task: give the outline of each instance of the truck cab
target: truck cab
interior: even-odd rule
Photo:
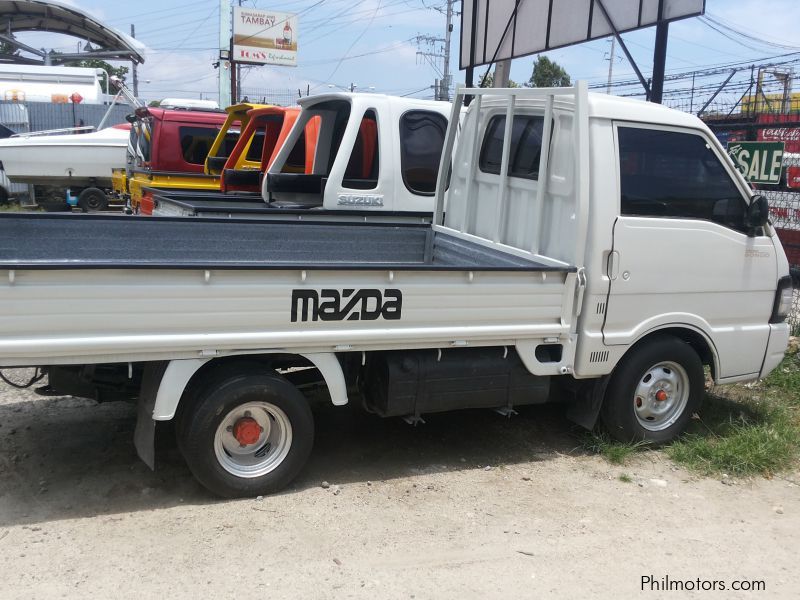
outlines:
[[[250,103],[240,103],[226,108],[227,116],[204,161],[204,172],[208,175],[219,177],[237,142],[249,123],[252,110],[266,107],[266,105]],[[249,151],[249,142],[247,146]]]
[[[277,155],[262,185],[263,197],[270,206],[278,208],[321,208],[327,210],[355,209],[376,212],[431,212],[433,207],[433,198],[441,151],[447,126],[450,107],[447,103],[394,97],[377,94],[362,94],[332,93],[298,100],[302,111],[293,129]],[[305,128],[313,120],[318,120],[319,133],[310,172],[296,173],[292,152],[305,134]]]
[[[128,184],[133,213],[152,214],[152,195],[147,193],[144,188],[183,188],[189,186],[195,189],[218,189],[219,178],[204,172],[205,161],[227,117],[223,111],[209,110],[204,111],[147,107],[136,109],[136,118],[139,123],[133,165]],[[229,145],[233,146],[234,140],[229,140]]]
[[[254,108],[247,113],[247,120],[237,143],[224,165],[221,176],[221,192],[226,194],[249,193],[260,194],[264,175],[274,161],[279,151],[289,134],[300,113],[300,107],[274,107]],[[287,171],[302,173],[311,173],[318,134],[318,119],[311,119],[305,127],[304,135],[300,137],[289,157],[286,164]]]

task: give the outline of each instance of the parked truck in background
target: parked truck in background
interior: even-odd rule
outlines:
[[[388,96],[379,94],[331,93],[298,100],[301,111],[291,131],[278,134],[286,140],[275,145],[268,160],[261,161],[266,174],[237,169],[234,161],[224,168],[224,187],[239,186],[236,194],[211,195],[164,191],[155,194],[156,214],[194,216],[236,216],[254,218],[320,219],[329,217],[380,220],[429,220],[433,210],[433,195],[450,109],[447,103]],[[253,190],[261,190],[261,197],[251,195]]]
[[[134,213],[152,214],[152,197],[144,192],[144,188],[175,187],[180,188],[191,186],[200,189],[219,189],[219,177],[205,173],[205,161],[226,120],[226,113],[217,109],[186,109],[167,104],[163,107],[139,107],[132,118],[131,136],[128,145],[126,169],[116,169],[111,176],[115,195],[128,201]],[[223,136],[223,143],[229,152],[238,137],[238,131]]]
[[[126,219],[104,216],[0,215],[0,233],[6,242],[0,255],[0,367],[43,365],[57,389],[92,390],[99,399],[130,395],[140,402],[135,441],[140,455],[153,467],[155,422],[174,420],[178,445],[195,477],[207,488],[225,497],[279,491],[301,471],[314,445],[314,416],[300,387],[319,382],[337,407],[357,396],[372,414],[420,422],[427,413],[465,408],[492,408],[511,415],[516,406],[554,401],[565,403],[569,417],[591,429],[599,416],[616,439],[664,443],[680,434],[703,400],[706,366],[717,384],[765,377],[781,361],[790,334],[785,320],[792,294],[787,258],[769,221],[766,200],[753,194],[708,128],[694,116],[649,103],[588,93],[585,83],[572,88],[457,91],[435,188],[433,224],[212,219]],[[272,194],[310,194],[329,200],[325,176],[336,177],[333,155],[309,179],[281,177],[267,185]],[[347,147],[359,133],[344,122],[347,108],[334,99],[321,116],[320,143],[344,128],[341,147]],[[405,185],[403,171],[385,173],[382,168],[351,189],[354,201]],[[473,95],[455,152],[454,145],[464,93]],[[381,158],[396,150],[379,141]],[[329,196],[338,205],[340,191]]]

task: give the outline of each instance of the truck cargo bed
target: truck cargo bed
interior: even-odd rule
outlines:
[[[247,219],[135,218],[120,216],[21,214],[0,214],[0,268],[61,269],[110,268],[261,269],[433,270],[456,271],[575,271],[572,267],[551,266],[467,242],[442,233],[433,234],[430,227],[426,225],[337,222],[303,222],[257,221]],[[431,254],[426,261],[425,254],[429,235],[434,235]]]
[[[291,220],[324,220],[347,221],[430,223],[432,218],[431,212],[355,210],[345,209],[328,210],[318,206],[292,207],[268,205],[259,194],[228,194],[217,192],[210,192],[178,190],[160,190],[153,188],[144,188],[154,195],[154,216],[179,216],[256,219]]]

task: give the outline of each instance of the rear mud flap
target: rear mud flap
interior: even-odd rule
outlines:
[[[134,444],[138,455],[141,459],[151,470],[155,470],[155,433],[156,423],[152,416],[158,390],[163,376],[169,363],[164,361],[149,363],[145,368],[137,408],[137,421],[134,434]]]

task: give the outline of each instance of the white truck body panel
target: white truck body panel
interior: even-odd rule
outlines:
[[[523,340],[567,339],[570,328],[571,291],[576,275],[559,273],[380,271],[309,271],[304,275],[298,271],[210,271],[207,282],[203,271],[143,270],[20,270],[15,271],[13,284],[5,276],[0,297],[0,366],[43,364],[71,364],[211,357],[232,353],[284,351],[303,354],[323,352],[476,345],[514,345]],[[333,289],[342,287],[360,289],[402,289],[402,320],[396,321],[291,321],[291,289]],[[562,363],[538,366],[541,375],[557,372]]]

